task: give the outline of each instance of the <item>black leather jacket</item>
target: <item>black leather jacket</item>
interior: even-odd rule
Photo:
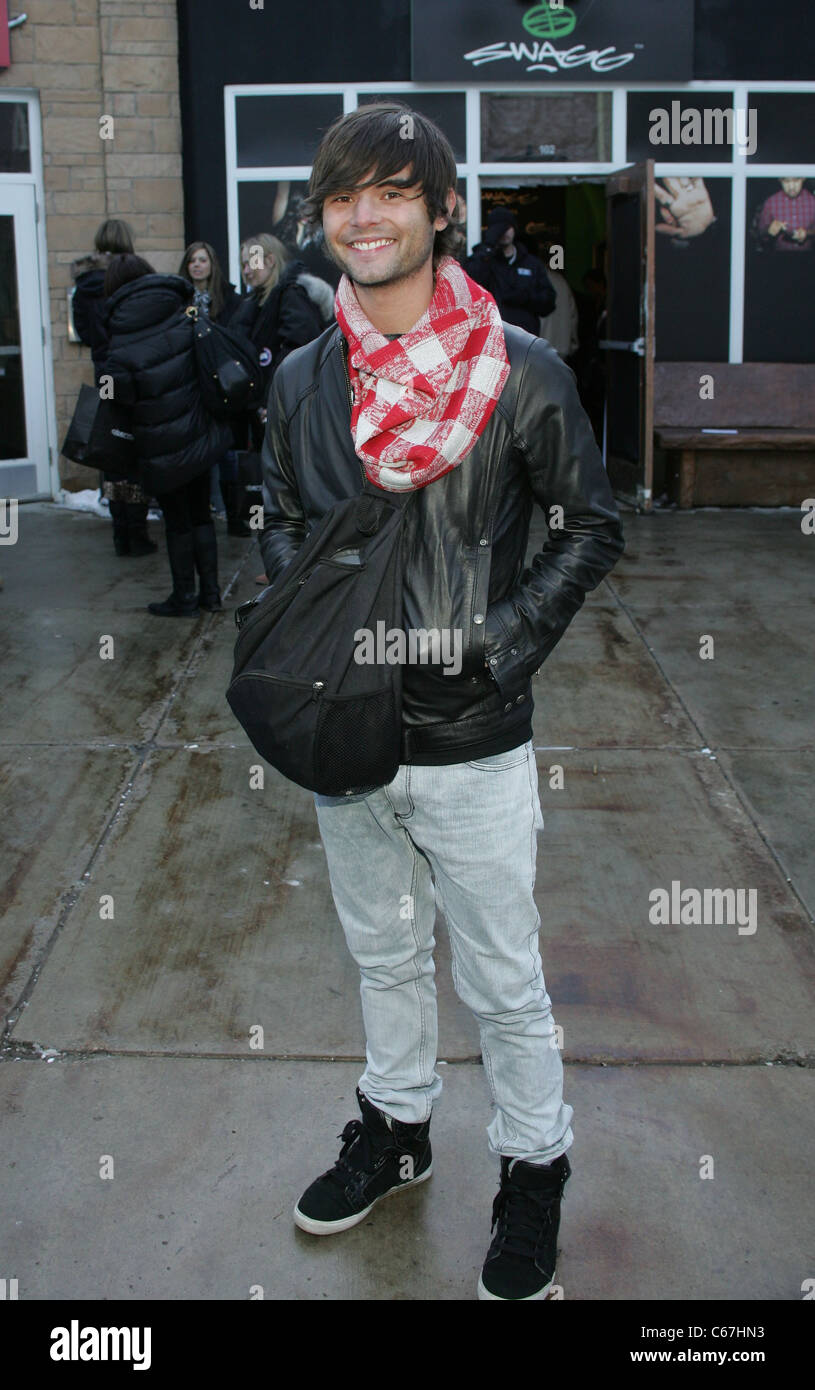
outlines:
[[[612,568],[624,548],[620,519],[590,425],[578,399],[573,374],[545,341],[504,323],[511,372],[497,406],[479,440],[460,465],[411,495],[404,518],[404,627],[462,630],[461,674],[447,675],[443,667],[418,664],[404,667],[402,762],[428,765],[468,761],[509,750],[532,738],[531,678],[559,640],[586,597]],[[273,379],[263,454],[264,529],[260,541],[267,577],[275,582],[317,521],[337,502],[360,493],[364,474],[350,433],[350,397],[344,339],[336,324],[285,360]],[[549,538],[527,569],[524,565],[533,502],[545,509]]]

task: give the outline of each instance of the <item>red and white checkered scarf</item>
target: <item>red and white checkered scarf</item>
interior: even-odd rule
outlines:
[[[372,483],[392,492],[419,489],[459,465],[475,444],[493,412],[510,371],[500,315],[493,296],[473,281],[451,256],[439,260],[434,296],[427,310],[410,331],[392,342],[376,329],[363,312],[351,281],[344,274],[337,290],[335,306],[337,320],[348,343],[349,372],[354,398],[351,421],[355,449]]]

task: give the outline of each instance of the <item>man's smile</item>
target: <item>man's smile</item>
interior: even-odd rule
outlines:
[[[349,243],[350,249],[367,253],[378,250],[395,243],[395,239],[386,238],[370,239],[365,239],[359,238]]]

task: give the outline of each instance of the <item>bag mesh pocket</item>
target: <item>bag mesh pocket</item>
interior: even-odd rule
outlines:
[[[316,779],[320,784],[313,789],[324,795],[342,795],[348,792],[381,786],[392,780],[398,770],[401,744],[401,722],[397,712],[396,692],[389,688],[369,695],[339,698],[327,696],[323,699],[321,717],[316,740],[315,761]]]

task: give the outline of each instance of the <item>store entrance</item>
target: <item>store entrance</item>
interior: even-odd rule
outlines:
[[[606,204],[604,179],[567,177],[526,184],[481,180],[481,219],[483,236],[491,209],[504,206],[516,215],[519,239],[529,252],[541,259],[559,297],[554,313],[541,323],[541,332],[553,345],[575,373],[582,403],[590,419],[600,449],[603,445],[606,380],[605,355],[598,345],[604,337],[606,282]]]

